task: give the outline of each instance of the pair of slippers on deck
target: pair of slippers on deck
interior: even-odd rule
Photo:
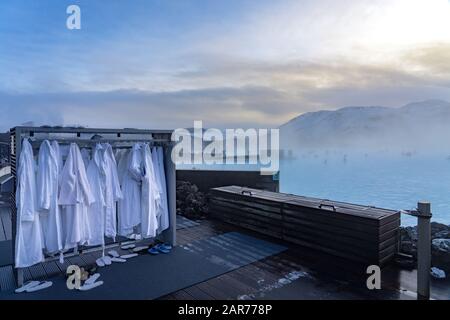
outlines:
[[[103,281],[97,281],[97,280],[100,276],[100,274],[99,273],[95,273],[86,280],[82,286],[77,289],[80,291],[88,291],[95,288],[100,286],[103,285]]]
[[[149,253],[153,255],[157,255],[161,253],[166,254],[170,253],[172,249],[172,246],[170,245],[165,244],[161,243],[162,244],[158,244],[149,249],[148,250]]]
[[[44,282],[36,281],[31,281],[27,283],[20,287],[15,290],[15,293],[20,293],[27,292],[27,293],[36,292],[50,287],[54,284],[50,281],[42,281]]]
[[[97,266],[102,267],[109,265],[110,265],[114,262],[124,263],[127,260],[121,257],[120,256],[117,251],[113,250],[112,250],[108,252],[108,255],[100,257],[96,261]]]

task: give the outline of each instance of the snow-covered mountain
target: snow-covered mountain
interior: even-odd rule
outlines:
[[[283,149],[314,148],[356,148],[381,150],[385,149],[416,150],[424,149],[429,150],[441,150],[448,153],[450,149],[450,102],[438,100],[427,100],[427,101],[412,103],[399,108],[392,108],[375,106],[371,107],[347,107],[334,111],[323,111],[307,113],[293,119],[280,127],[281,133],[281,145]]]

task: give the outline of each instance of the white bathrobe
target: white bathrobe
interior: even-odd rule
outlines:
[[[37,208],[36,179],[35,175],[36,171],[32,147],[26,137],[22,143],[22,149],[20,154],[19,165],[17,173],[16,205],[17,207],[17,225],[15,261],[16,268],[24,268],[41,262],[45,259],[42,250],[44,245],[42,237],[38,210]]]
[[[143,167],[144,171],[142,187],[142,193],[141,232],[142,238],[155,238],[158,227],[158,219],[157,215],[161,200],[160,197],[160,191],[156,179],[158,179],[152,157],[152,153],[148,144],[144,144],[142,148]],[[157,158],[156,152],[155,154],[156,158]]]
[[[89,181],[92,194],[94,198],[95,202],[90,205],[88,209],[88,217],[90,236],[88,243],[89,246],[104,245],[105,221],[105,209],[106,205],[104,195],[104,179],[102,170],[103,164],[103,147],[99,144],[97,144],[93,152],[93,156],[87,168],[87,177]]]
[[[123,195],[121,190],[116,161],[114,155],[113,150],[110,144],[103,144],[103,159],[102,168],[104,183],[105,215],[104,226],[105,224],[104,236],[115,239],[117,232],[117,221],[116,202],[123,198]]]
[[[153,164],[154,180],[156,184],[159,196],[159,198],[156,209],[156,214],[158,221],[158,228],[157,233],[160,233],[159,229],[161,228],[160,223],[163,210],[162,209],[162,187],[161,178],[159,172],[159,165],[158,163],[159,161],[156,147],[152,147],[152,160]]]
[[[165,230],[169,228],[170,223],[168,206],[167,191],[167,186],[165,172],[163,148],[159,146],[156,150],[158,157],[158,163],[157,161],[158,168],[157,173],[158,171],[160,185],[159,185],[161,201],[160,209],[161,211],[159,215],[159,223],[158,234]]]
[[[116,159],[118,159],[118,175],[120,184],[122,187],[124,180],[124,176],[127,174],[129,159],[131,151],[126,149],[124,150],[116,151]]]
[[[141,220],[141,186],[143,174],[142,161],[142,154],[141,149],[142,145],[137,143],[133,147],[126,158],[126,162],[121,164],[125,165],[120,174],[122,178],[122,187],[123,199],[119,201],[119,234],[123,236],[129,236],[134,232],[134,228],[140,224]]]
[[[85,167],[86,168],[87,168],[90,162],[91,158],[90,150],[86,148],[82,148],[80,151]]]
[[[37,202],[40,213],[40,220],[41,224],[45,250],[49,253],[54,253],[59,252],[63,249],[62,236],[62,228],[60,212],[58,202],[59,179],[61,167],[61,162],[57,143],[50,144],[49,140],[44,140],[40,147],[38,161],[37,184]]]
[[[59,190],[61,183],[61,175],[63,167],[64,164],[63,159],[61,148],[57,141],[53,140],[51,144],[56,156],[58,160],[58,190],[57,194],[59,194]]]
[[[87,243],[90,237],[90,232],[87,214],[88,208],[95,200],[91,191],[84,164],[79,148],[76,143],[71,143],[68,156],[62,171],[61,180],[61,185],[58,203],[63,206],[62,218],[65,237],[64,249],[70,249]]]

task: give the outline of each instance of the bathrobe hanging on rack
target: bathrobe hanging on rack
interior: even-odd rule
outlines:
[[[159,165],[158,163],[159,161],[156,147],[152,147],[152,158],[154,170],[155,182],[156,182],[157,188],[159,195],[159,199],[158,204],[156,208],[157,212],[156,214],[158,221],[158,228],[157,232],[158,234],[162,231],[160,231],[161,227],[161,218],[163,213],[162,192],[162,187],[161,178],[159,172]]]
[[[59,252],[63,249],[62,234],[62,228],[60,210],[58,203],[58,194],[61,166],[59,150],[56,144],[52,144],[47,140],[42,142],[39,150],[37,178],[37,202],[40,213],[40,219],[45,249],[49,253],[54,253]]]
[[[105,221],[104,214],[106,205],[104,197],[104,175],[102,171],[103,163],[103,147],[99,144],[97,144],[93,152],[93,156],[87,168],[87,177],[90,184],[91,192],[94,198],[95,202],[90,205],[88,209],[88,217],[90,236],[88,243],[89,246],[104,245]]]
[[[122,158],[128,154],[129,149],[125,149],[117,148],[113,150],[115,159],[118,164],[118,167],[122,159]]]
[[[159,184],[161,200],[159,219],[159,223],[158,234],[165,230],[168,229],[170,224],[169,219],[168,201],[167,196],[167,186],[165,172],[164,159],[163,150],[162,146],[157,148],[154,148],[154,153],[156,149],[157,156],[158,162],[157,160],[159,178],[160,186]]]
[[[160,192],[157,181],[157,174],[154,164],[151,150],[148,144],[145,144],[142,149],[144,174],[142,182],[142,203],[141,226],[141,232],[142,238],[155,238],[158,227],[158,220],[157,213],[161,203]],[[156,152],[155,154],[157,159]]]
[[[87,214],[88,207],[95,201],[91,191],[84,164],[78,145],[71,142],[68,156],[62,171],[60,192],[59,197],[59,204],[63,206],[62,218],[65,237],[64,249],[69,249],[77,247],[77,245],[82,245],[86,243],[90,237],[90,233]]]
[[[118,219],[118,234],[123,235],[124,231],[121,226],[122,225],[121,221],[122,211],[124,209],[122,201],[126,202],[125,198],[127,195],[124,188],[124,184],[125,176],[127,175],[128,167],[131,155],[131,149],[127,149],[123,150],[119,152],[116,151],[116,159],[118,159],[118,174],[119,182],[121,187],[123,198],[119,200],[118,204],[118,211],[117,215]]]
[[[109,143],[103,145],[103,158],[102,169],[104,182],[105,204],[105,218],[104,222],[105,226],[104,235],[115,240],[117,233],[117,222],[116,202],[123,198],[118,175],[117,165],[112,147]]]
[[[120,150],[120,152],[116,152],[116,159],[118,163],[118,173],[119,181],[121,186],[123,185],[124,177],[127,172],[128,168],[129,159],[131,151],[131,150],[126,149],[124,150]]]
[[[63,159],[62,152],[59,143],[55,140],[54,139],[51,143],[53,149],[57,158],[58,164],[58,193],[56,194],[59,194],[59,190],[61,183],[61,175],[64,164]]]
[[[36,180],[35,176],[36,170],[32,147],[27,138],[22,141],[22,149],[20,155],[17,176],[16,202],[17,212],[17,232],[15,242],[16,247],[15,258],[15,266],[18,268],[28,267],[44,260],[44,256],[42,250],[44,245],[42,237],[39,215],[37,205],[36,184]]]
[[[159,174],[158,169],[159,171],[158,164],[158,157],[157,152],[155,146],[153,149],[152,147],[151,155],[154,181],[156,185],[156,189],[158,192],[158,198],[159,198],[156,209],[156,214],[158,221],[159,221],[161,214],[161,204],[162,206],[161,197],[161,183]]]
[[[91,159],[90,150],[86,148],[82,148],[80,151],[83,160],[86,170],[89,164]]]
[[[140,224],[141,220],[141,187],[143,174],[141,144],[136,143],[131,150],[126,158],[125,167],[121,173],[122,179],[122,185],[123,199],[119,201],[119,229],[119,234],[123,236],[129,236],[134,233],[134,228]]]

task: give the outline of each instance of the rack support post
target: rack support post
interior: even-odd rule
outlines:
[[[23,286],[24,282],[23,270],[22,268],[18,268],[17,270],[16,268],[16,277],[17,287],[19,287]]]
[[[431,229],[430,222],[432,214],[431,213],[431,204],[428,202],[418,202],[418,241],[417,245],[418,249],[418,258],[417,265],[418,263],[417,276],[417,287],[418,299],[427,300],[430,298],[430,280],[431,258]]]

